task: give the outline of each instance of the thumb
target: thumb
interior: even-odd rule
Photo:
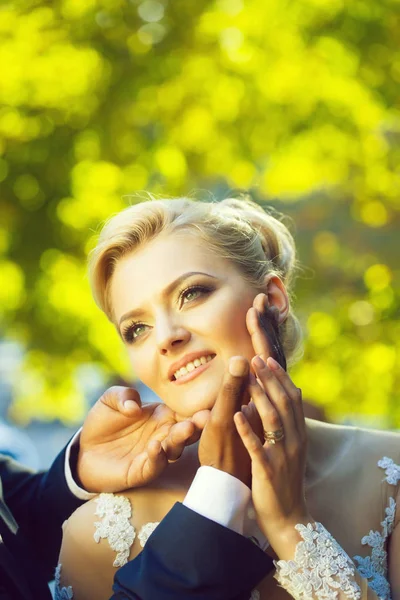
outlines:
[[[202,431],[204,428],[210,416],[211,412],[209,409],[204,409],[197,412],[192,416],[191,420],[192,422],[198,430]]]
[[[135,389],[121,386],[113,386],[104,392],[104,393],[98,401],[112,410],[119,412],[125,416],[131,418],[137,418],[141,413],[141,401],[139,393]]]

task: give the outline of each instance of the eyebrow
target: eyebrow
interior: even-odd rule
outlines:
[[[174,289],[181,283],[185,280],[195,275],[204,275],[213,279],[217,279],[217,277],[207,273],[196,271],[191,271],[193,272],[188,272],[180,276],[166,287],[160,294],[165,297],[171,294]],[[119,327],[122,323],[122,322],[128,319],[136,317],[144,313],[144,309],[133,309],[123,315],[119,321]]]

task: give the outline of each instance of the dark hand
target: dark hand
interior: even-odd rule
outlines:
[[[168,466],[168,460],[175,460],[180,457],[185,446],[197,440],[200,434],[198,423],[201,419],[195,424],[189,421],[178,422],[174,412],[162,403],[145,404],[142,408],[139,394],[135,389],[121,387],[112,387],[106,391],[89,412],[83,426],[81,434],[77,468],[77,474],[82,486],[89,492],[116,492],[129,488],[142,486],[154,480]]]
[[[249,398],[247,393],[249,368],[248,361],[243,357],[237,356],[230,359],[229,368],[224,377],[217,399],[201,436],[199,446],[199,461],[202,466],[210,466],[226,472],[236,477],[249,486],[251,477],[250,462],[250,457],[244,446],[236,429],[233,418],[234,414],[240,410],[242,405],[247,404]]]

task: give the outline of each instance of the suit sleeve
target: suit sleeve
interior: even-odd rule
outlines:
[[[15,520],[10,525],[16,535],[32,543],[48,577],[52,578],[56,564],[61,544],[62,532],[62,523],[84,502],[71,492],[66,482],[64,466],[65,454],[65,448],[58,456],[47,472],[35,473],[9,458],[4,456],[0,456],[0,474],[3,490],[3,497]]]
[[[272,560],[253,543],[243,536],[200,515],[177,502],[172,509],[158,526],[148,540],[143,551],[134,559],[117,571],[114,582],[112,600],[185,600],[189,597],[198,600],[249,600],[252,590],[268,573],[273,567]]]

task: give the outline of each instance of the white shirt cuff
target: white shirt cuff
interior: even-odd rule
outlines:
[[[244,524],[251,495],[251,491],[246,485],[236,478],[226,472],[207,466],[202,466],[198,470],[183,502],[186,507],[209,519],[238,533],[243,535],[244,531]]]
[[[82,428],[77,431],[77,432],[71,440],[67,447],[65,455],[65,475],[67,484],[71,492],[78,498],[82,500],[89,500],[97,495],[96,493],[91,493],[78,486],[76,482],[74,481],[71,470],[70,461],[71,449],[73,445],[79,443],[79,438]]]

